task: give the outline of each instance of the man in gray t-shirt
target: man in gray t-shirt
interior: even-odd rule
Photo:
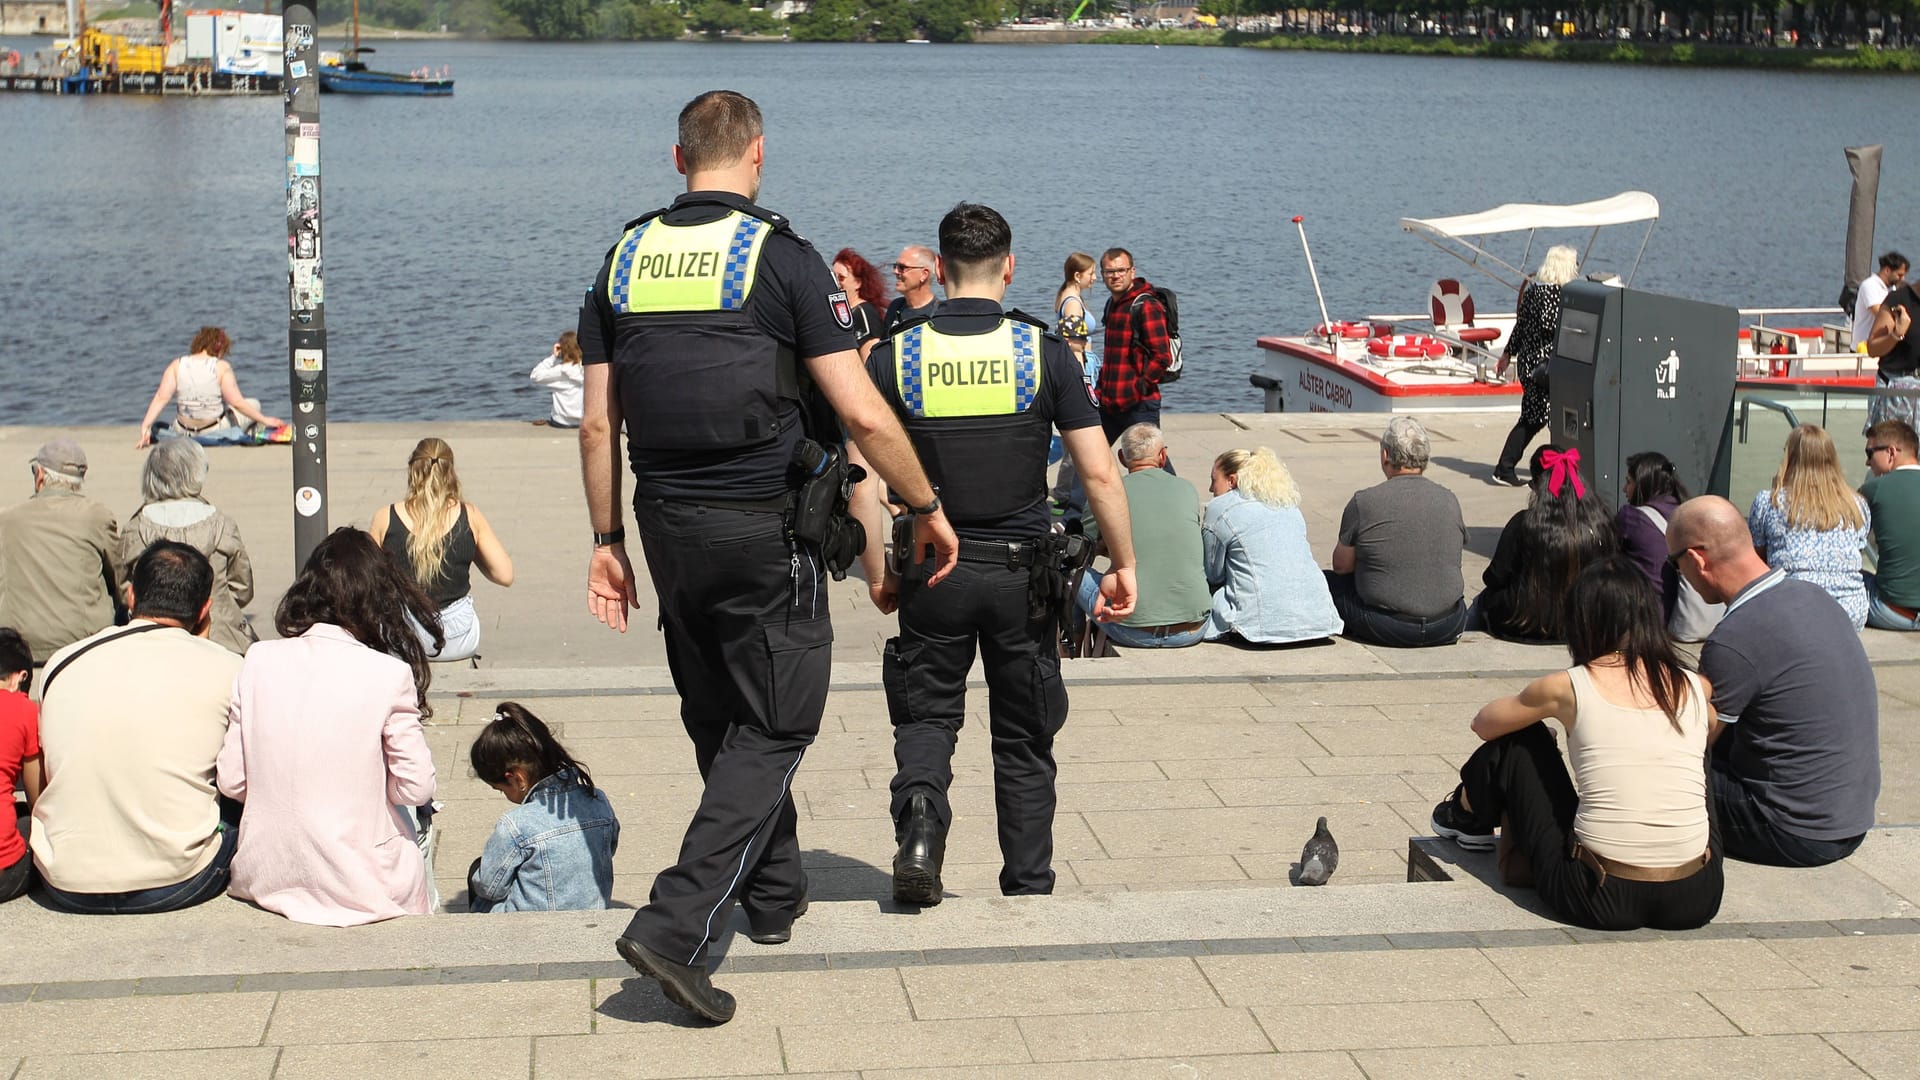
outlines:
[[[1705,495],[1682,504],[1668,528],[1668,549],[1681,572],[1709,602],[1727,602],[1727,612],[1702,649],[1701,672],[1712,684],[1716,712],[1710,773],[1715,821],[1725,856],[1771,865],[1818,866],[1849,856],[1873,825],[1880,782],[1876,687],[1872,667],[1845,611],[1825,590],[1768,568],[1756,554],[1740,511],[1724,499]]]
[[[1343,513],[1328,582],[1336,606],[1345,623],[1344,635],[1363,642],[1405,647],[1451,644],[1465,628],[1461,559],[1467,537],[1457,497],[1424,476],[1431,445],[1423,426],[1414,418],[1401,416],[1390,421],[1381,443],[1381,465],[1386,481],[1355,493]]]

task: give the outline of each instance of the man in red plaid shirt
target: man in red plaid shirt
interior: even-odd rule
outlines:
[[[1136,274],[1132,254],[1124,248],[1109,248],[1101,257],[1101,275],[1111,294],[1102,316],[1104,344],[1095,395],[1105,434],[1110,444],[1125,430],[1138,422],[1160,426],[1161,410],[1160,379],[1172,357],[1165,308],[1148,281]],[[1168,472],[1173,472],[1170,456],[1165,466]]]

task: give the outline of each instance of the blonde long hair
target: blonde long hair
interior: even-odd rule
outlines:
[[[1775,507],[1784,511],[1790,528],[1821,530],[1864,527],[1866,522],[1857,496],[1846,480],[1839,463],[1836,447],[1830,435],[1817,425],[1802,424],[1788,434],[1781,462],[1774,477],[1770,498]]]
[[[1231,449],[1219,455],[1214,464],[1222,474],[1234,479],[1236,490],[1246,497],[1275,508],[1296,508],[1301,497],[1297,485],[1286,467],[1268,447],[1253,449]]]
[[[416,581],[424,585],[439,576],[462,501],[461,491],[450,446],[436,436],[420,440],[408,461],[408,492],[403,504],[414,525],[407,538],[407,554]]]
[[[1577,275],[1579,269],[1578,253],[1574,247],[1567,245],[1556,245],[1547,251],[1537,271],[1533,276],[1533,280],[1542,284],[1563,285],[1569,282]]]

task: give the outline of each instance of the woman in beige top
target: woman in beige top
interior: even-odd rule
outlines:
[[[1697,928],[1712,920],[1720,905],[1724,878],[1708,821],[1705,750],[1720,725],[1710,704],[1711,686],[1682,665],[1665,630],[1659,599],[1631,559],[1616,554],[1586,567],[1569,590],[1567,633],[1573,668],[1537,679],[1517,695],[1496,700],[1479,711],[1471,727],[1485,742],[1461,768],[1461,785],[1433,811],[1432,830],[1470,850],[1492,849],[1496,823],[1515,854],[1525,858],[1543,902],[1559,917],[1575,925],[1604,930]],[[1556,718],[1567,732],[1571,777],[1545,720]]]
[[[187,436],[205,435],[231,428],[253,431],[256,426],[268,429],[284,427],[284,420],[264,413],[257,399],[243,396],[227,357],[231,349],[231,339],[221,327],[204,326],[193,336],[188,354],[170,361],[142,420],[136,449],[146,448],[155,439],[155,424],[169,399],[177,404],[173,432]]]

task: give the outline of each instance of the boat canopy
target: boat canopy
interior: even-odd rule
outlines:
[[[1583,267],[1601,228],[1644,221],[1649,225],[1626,281],[1630,283],[1660,210],[1656,197],[1643,191],[1629,191],[1604,199],[1569,205],[1512,203],[1477,213],[1437,218],[1401,218],[1401,227],[1495,278],[1517,289],[1525,277],[1535,231],[1543,229],[1592,229],[1580,261]],[[1518,268],[1484,249],[1484,237],[1519,232],[1528,233],[1527,250]]]

